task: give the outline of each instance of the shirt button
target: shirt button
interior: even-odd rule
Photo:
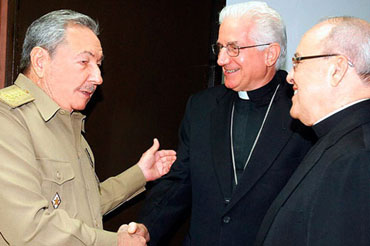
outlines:
[[[61,179],[61,175],[59,171],[57,171],[56,174],[57,179],[60,180]]]
[[[226,225],[227,224],[231,221],[231,218],[228,216],[224,216],[226,217],[223,217],[223,221]]]

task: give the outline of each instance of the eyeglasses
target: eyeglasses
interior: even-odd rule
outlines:
[[[269,45],[272,43],[260,44],[256,45],[246,46],[241,47],[233,43],[229,43],[225,46],[221,45],[223,44],[216,43],[218,44],[212,44],[212,50],[215,55],[218,56],[222,48],[226,48],[227,54],[231,57],[236,57],[239,55],[240,51],[240,49],[243,49],[257,47],[262,46]]]
[[[307,56],[297,56],[297,54],[295,54],[293,58],[292,56],[293,69],[295,70],[300,62],[303,60],[312,59],[328,57],[336,56],[340,56],[342,54],[325,54],[321,55]],[[352,62],[346,57],[347,61],[348,61],[348,65],[352,67],[354,66]]]

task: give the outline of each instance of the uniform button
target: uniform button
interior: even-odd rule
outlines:
[[[230,203],[230,199],[225,199],[224,201],[226,206],[227,205]]]
[[[231,218],[228,216],[224,216],[226,217],[223,217],[223,221],[226,225],[227,224],[231,221]]]
[[[66,111],[65,110],[61,110],[59,111],[61,115],[67,114],[66,113]]]
[[[56,174],[57,179],[60,180],[61,179],[61,175],[59,171],[57,171]]]

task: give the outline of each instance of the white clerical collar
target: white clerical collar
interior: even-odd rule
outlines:
[[[369,98],[364,98],[366,99],[361,99],[357,101],[351,103],[343,106],[336,110],[332,112],[320,119],[312,125],[315,125],[322,121],[339,112],[340,111],[344,110],[344,109],[361,102],[364,101],[369,100]]]
[[[250,99],[246,91],[238,91],[238,94],[239,98],[246,100],[249,100]]]

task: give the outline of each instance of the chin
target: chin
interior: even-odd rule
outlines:
[[[298,115],[295,111],[292,105],[292,108],[290,110],[290,116],[295,119],[298,119]]]
[[[226,82],[225,80],[225,87],[226,87],[232,90],[237,91],[238,91],[237,88],[238,85],[234,83],[230,82]]]
[[[74,111],[81,111],[85,109],[87,104],[82,104],[84,105],[77,105],[74,107],[73,108]]]
[[[311,126],[313,125],[312,121],[311,121],[307,118],[303,117],[296,113],[297,114],[291,113],[292,118],[297,119],[302,123],[307,126]]]

